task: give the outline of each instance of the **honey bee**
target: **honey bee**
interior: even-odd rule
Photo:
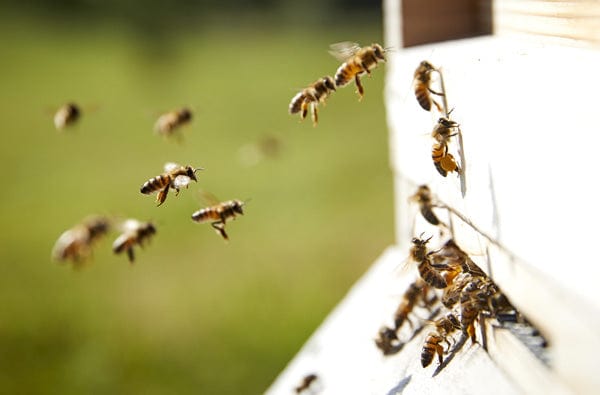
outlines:
[[[312,373],[307,375],[302,379],[302,380],[300,384],[294,389],[297,394],[299,394],[304,391],[308,389],[318,378],[317,374]]]
[[[474,344],[476,340],[475,328],[474,324],[479,314],[485,307],[487,303],[487,297],[480,287],[482,284],[482,279],[474,278],[462,291],[460,299],[460,316],[461,326],[464,332],[471,338]]]
[[[460,125],[456,122],[449,119],[445,117],[440,117],[431,134],[432,137],[438,142],[442,144],[447,144],[450,138],[457,135],[459,132],[453,133],[451,131],[457,130]]]
[[[447,287],[448,285],[447,281],[441,271],[449,269],[448,265],[441,264],[433,264],[430,258],[430,253],[428,253],[426,245],[432,237],[430,237],[425,240],[418,238],[413,238],[412,241],[413,245],[410,251],[410,255],[413,260],[418,263],[418,270],[421,277],[425,282],[435,288],[442,289]]]
[[[226,240],[228,240],[228,236],[225,230],[226,221],[230,219],[235,219],[237,214],[243,215],[243,207],[245,203],[239,200],[230,200],[228,201],[222,202],[215,205],[198,210],[192,214],[192,220],[201,223],[211,221],[211,225],[216,231],[219,234]]]
[[[414,72],[414,89],[415,95],[421,107],[427,111],[430,111],[433,103],[439,112],[442,112],[442,106],[432,98],[431,93],[440,96],[444,94],[436,92],[431,89],[431,73],[439,71],[427,61],[422,61]]]
[[[160,116],[156,122],[154,126],[155,132],[166,137],[173,135],[180,127],[192,121],[192,113],[190,109],[186,108],[182,108],[180,109],[171,111]]]
[[[433,198],[430,190],[427,185],[421,185],[413,196],[411,196],[411,200],[416,202],[419,204],[419,208],[422,215],[429,223],[436,226],[440,225],[446,227],[446,225],[442,222],[441,222],[433,211]]]
[[[370,75],[372,69],[376,68],[380,61],[385,61],[385,54],[386,50],[380,45],[375,43],[370,46],[362,47],[355,43],[347,42],[332,44],[330,53],[338,59],[345,62],[338,68],[334,77],[336,86],[341,87],[346,86],[353,78],[357,87],[360,101],[364,94],[364,89],[360,80],[360,76],[366,73]]]
[[[430,365],[435,355],[437,354],[440,365],[443,360],[444,349],[441,343],[445,342],[449,347],[451,346],[448,338],[451,333],[457,330],[461,329],[461,324],[456,316],[449,312],[447,315],[435,321],[434,323],[436,330],[435,332],[430,332],[427,337],[421,353],[421,363],[423,368],[424,368]]]
[[[170,188],[175,189],[177,195],[182,187],[187,187],[192,179],[197,182],[197,179],[195,173],[199,170],[203,170],[203,168],[194,168],[190,166],[181,166],[175,163],[166,163],[164,167],[164,173],[148,180],[141,187],[140,192],[144,194],[151,194],[158,190],[157,201],[159,207],[166,200],[168,192]]]
[[[110,222],[108,218],[100,216],[94,216],[86,219],[81,223],[62,233],[53,247],[52,256],[54,260],[59,261],[71,260],[75,264],[81,264],[90,256],[92,245],[109,231],[110,227]]]
[[[448,152],[448,148],[447,144],[435,143],[432,148],[432,158],[434,165],[437,170],[443,177],[447,176],[448,172],[455,172],[459,174],[461,173],[461,170],[452,154]]]
[[[156,232],[155,226],[149,222],[143,222],[133,219],[128,219],[121,226],[123,232],[114,242],[112,247],[115,254],[119,254],[126,251],[130,263],[134,262],[135,258],[133,249],[136,244],[143,248],[144,243],[152,237]]]
[[[466,275],[460,277],[453,282],[449,287],[445,289],[442,295],[441,300],[442,303],[446,308],[451,309],[460,300],[463,289],[472,279],[470,275]]]
[[[301,91],[293,97],[289,105],[289,113],[294,114],[299,112],[302,120],[306,117],[309,105],[311,109],[311,114],[313,122],[313,126],[316,126],[318,122],[318,111],[317,107],[319,103],[324,103],[328,96],[334,91],[336,91],[336,86],[334,81],[330,76],[326,76],[319,79]]]
[[[382,351],[383,355],[390,355],[395,353],[399,351],[402,347],[402,345],[399,341],[396,330],[388,327],[383,326],[379,331],[375,341],[376,346]]]
[[[401,327],[404,321],[408,321],[412,328],[412,324],[408,316],[412,311],[418,302],[426,293],[428,289],[427,284],[421,279],[417,279],[416,281],[410,284],[401,301],[394,315],[395,330],[398,331]]]
[[[62,130],[69,126],[71,126],[77,122],[80,118],[82,113],[81,108],[76,104],[72,102],[69,102],[60,107],[57,111],[54,116],[54,124],[57,130],[61,131]]]

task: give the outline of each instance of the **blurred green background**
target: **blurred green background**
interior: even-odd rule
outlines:
[[[368,44],[383,41],[379,3],[350,1],[277,2],[265,0],[216,6],[216,2],[181,1],[172,3],[64,1],[4,2],[0,10],[0,104],[2,124],[1,156],[6,191],[0,195],[1,240],[0,245],[0,393],[89,393],[198,393],[213,394],[262,393],[356,280],[392,240],[392,179],[388,164],[387,135],[383,102],[384,64],[364,81],[366,97],[359,103],[353,85],[336,92],[321,109],[318,128],[287,113],[288,103],[298,90],[323,75],[335,73],[339,63],[326,52],[330,43],[347,40]],[[61,232],[94,213],[153,220],[159,231],[148,247],[138,251],[135,266],[110,251],[115,232],[97,244],[91,264],[77,271],[50,261],[51,248]],[[161,172],[166,161],[205,167],[198,182],[157,209],[154,197],[139,194],[140,184]],[[244,215],[226,226],[232,241],[225,243],[208,225],[191,222],[190,214],[204,205],[197,192],[201,187],[223,200],[252,198]],[[157,114],[186,105],[196,110],[193,123],[183,131],[184,143],[165,141],[152,133]],[[84,116],[76,128],[57,133],[52,124],[53,110],[70,99],[82,105]],[[267,135],[281,142],[278,154],[251,165],[240,160],[241,147],[251,147]]]

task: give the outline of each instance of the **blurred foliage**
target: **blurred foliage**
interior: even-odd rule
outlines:
[[[345,40],[367,43],[382,40],[378,25],[325,25],[311,29],[273,24],[227,24],[216,21],[200,30],[181,31],[167,36],[158,46],[141,43],[139,34],[115,22],[58,24],[53,20],[21,15],[4,19],[0,25],[2,136],[0,162],[11,182],[0,198],[3,235],[0,241],[0,387],[4,393],[179,393],[259,393],[265,390],[332,308],[392,240],[392,179],[387,156],[387,136],[382,94],[385,65],[364,81],[366,97],[359,103],[352,86],[337,91],[321,109],[318,128],[287,114],[287,105],[297,90],[325,74],[333,74],[339,63],[327,54],[328,43]],[[60,233],[93,212],[155,221],[159,232],[149,246],[137,253],[138,261],[132,266],[109,250],[115,233],[98,244],[91,264],[79,271],[50,262],[49,254]],[[189,215],[203,205],[197,189],[203,188],[223,199],[252,198],[244,215],[227,226],[232,241],[224,243],[207,224],[192,223]],[[138,193],[141,183],[160,172],[166,161],[205,167],[197,183],[155,208],[154,197]],[[192,106],[196,115],[181,144],[163,140],[151,132],[157,114],[184,105]],[[52,126],[52,111],[69,99],[82,105],[84,116],[76,128],[59,133]],[[267,135],[279,140],[281,151],[250,166],[240,160],[240,149],[262,140]]]

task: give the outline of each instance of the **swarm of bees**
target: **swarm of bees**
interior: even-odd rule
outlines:
[[[417,266],[418,278],[407,288],[393,317],[394,328],[383,327],[376,336],[375,343],[384,355],[391,355],[400,351],[405,343],[410,340],[426,327],[432,327],[425,338],[421,351],[421,364],[423,368],[429,366],[437,356],[439,365],[437,372],[445,366],[444,356],[455,355],[469,338],[473,344],[479,342],[476,327],[480,328],[482,346],[487,350],[486,322],[491,322],[497,327],[508,328],[506,322],[517,322],[530,327],[535,336],[542,338],[543,347],[547,347],[547,342],[539,333],[513,305],[493,281],[451,237],[440,248],[433,250],[427,247],[433,236],[426,238],[422,235],[413,238],[408,260]],[[420,211],[426,221],[432,225],[447,229],[432,210],[437,205],[427,185],[422,185],[410,199],[418,204]],[[404,323],[408,323],[413,332],[408,339],[401,339],[401,331]],[[414,313],[417,307],[429,313],[429,318],[423,319]],[[421,325],[416,328],[414,320],[421,320]],[[454,338],[455,334],[460,334],[458,341]]]
[[[370,46],[362,47],[359,44],[351,42],[342,42],[331,45],[330,53],[339,60],[343,62],[339,67],[333,77],[328,75],[319,79],[302,90],[293,97],[289,105],[289,113],[292,114],[300,113],[301,119],[305,119],[310,105],[313,126],[317,126],[318,122],[318,113],[317,106],[321,103],[325,104],[325,100],[338,88],[347,86],[353,79],[357,87],[357,91],[360,101],[364,95],[364,89],[361,82],[360,77],[365,74],[371,75],[371,70],[377,67],[379,62],[385,62],[385,54],[386,50],[380,45],[375,43]]]

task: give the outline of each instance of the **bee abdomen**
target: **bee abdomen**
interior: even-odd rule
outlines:
[[[211,208],[204,208],[193,213],[192,216],[192,220],[196,221],[197,222],[204,222],[210,220],[219,220],[220,218],[218,214]]]
[[[431,111],[431,101],[428,92],[424,86],[417,85],[415,89],[415,96],[421,107],[427,111]]]
[[[353,77],[352,73],[352,69],[349,67],[347,63],[343,63],[338,69],[334,77],[336,86],[341,87],[347,85]]]
[[[170,184],[171,178],[166,175],[159,175],[145,182],[141,187],[140,192],[144,194],[149,194]]]
[[[432,210],[426,207],[425,207],[421,209],[421,213],[426,220],[431,224],[436,226],[440,224],[440,221]]]
[[[289,106],[289,113],[292,114],[298,113],[301,109],[302,108],[302,104],[305,100],[306,98],[302,91],[292,98],[292,99]]]
[[[427,263],[427,260],[422,263],[418,265],[419,272],[424,281],[429,284],[435,288],[441,289],[446,288],[448,284],[444,277]]]
[[[430,365],[432,361],[435,354],[440,352],[440,347],[439,343],[443,340],[440,336],[434,333],[430,333],[427,338],[422,350],[421,357],[421,363],[423,368],[424,368]]]

